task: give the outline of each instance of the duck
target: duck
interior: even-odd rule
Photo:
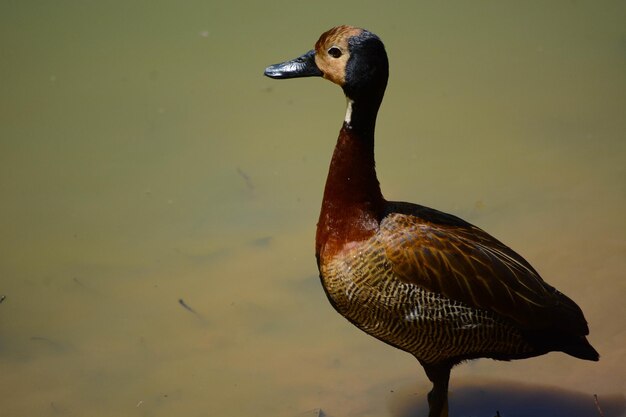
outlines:
[[[600,356],[587,339],[589,328],[581,308],[571,299],[544,281],[538,272],[519,254],[483,230],[456,216],[417,204],[386,200],[383,196],[375,168],[374,141],[376,121],[389,78],[389,64],[384,44],[378,36],[368,30],[343,24],[324,32],[311,50],[294,59],[266,67],[264,75],[276,80],[303,77],[322,77],[341,87],[347,102],[346,111],[332,156],[326,181],[316,233],[315,253],[322,286],[329,301],[336,311],[361,330],[387,344],[413,355],[421,365],[433,386],[427,396],[430,417],[447,417],[449,380],[452,367],[466,361],[483,358],[507,361],[535,357],[555,350],[583,360],[598,361]]]

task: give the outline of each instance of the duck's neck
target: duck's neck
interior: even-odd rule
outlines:
[[[384,202],[375,170],[374,149],[374,127],[379,104],[373,105],[362,105],[348,99],[348,107],[345,120],[341,129],[332,158],[326,183],[316,237],[316,253],[318,257],[332,255],[340,251],[349,243],[366,239],[376,232],[382,213]]]

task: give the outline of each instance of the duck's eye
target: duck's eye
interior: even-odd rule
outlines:
[[[334,58],[339,58],[342,54],[342,52],[338,47],[334,46],[328,49],[328,54]]]

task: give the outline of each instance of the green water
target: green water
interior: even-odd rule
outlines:
[[[479,225],[523,254],[547,280],[581,305],[591,326],[590,340],[602,355],[600,363],[584,362],[559,354],[510,363],[481,360],[456,367],[451,378],[452,406],[464,411],[463,390],[484,378],[495,388],[502,381],[558,388],[576,396],[597,394],[616,410],[626,391],[626,220],[626,6],[622,1],[480,2],[263,2],[16,2],[0,3],[0,294],[7,296],[0,306],[0,416],[312,416],[319,407],[332,416],[406,416],[423,401],[429,382],[413,358],[360,333],[331,309],[318,282],[313,250],[315,226],[328,163],[346,104],[338,87],[319,79],[276,81],[262,77],[264,67],[308,51],[323,31],[339,23],[363,26],[382,36],[389,54],[392,75],[378,123],[377,166],[385,197],[416,202],[450,212]],[[485,404],[493,416],[496,405]]]

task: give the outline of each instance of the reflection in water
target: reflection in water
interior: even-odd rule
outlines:
[[[573,391],[555,387],[494,380],[488,381],[472,380],[457,385],[451,394],[450,401],[450,415],[461,417],[479,416],[490,417],[498,415],[502,417],[611,417],[621,416],[626,409],[626,397],[621,394],[603,396],[596,402],[592,394]],[[425,401],[421,401],[408,391],[398,392],[395,399],[390,403],[391,414],[395,417],[411,417],[424,416],[428,414],[428,409]]]

